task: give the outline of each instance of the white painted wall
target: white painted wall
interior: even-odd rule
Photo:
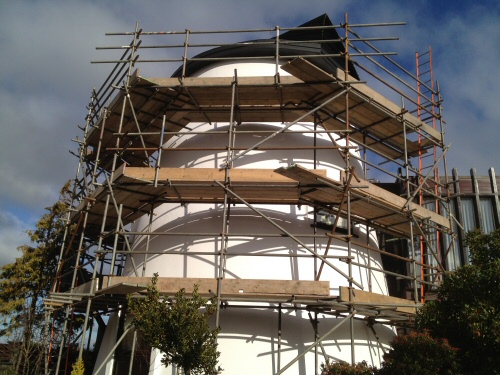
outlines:
[[[273,374],[306,349],[314,340],[314,334],[307,311],[299,310],[282,310],[281,358],[278,354],[278,323],[279,315],[276,304],[270,306],[275,308],[247,309],[230,308],[235,304],[230,303],[229,308],[221,311],[220,322],[222,330],[219,336],[220,363],[226,374]],[[282,233],[243,204],[230,207],[229,232],[242,234],[238,237],[230,237],[228,243],[228,257],[225,278],[293,280],[312,280],[320,263],[298,244],[288,237],[266,238],[258,234]],[[217,277],[218,253],[222,246],[219,236],[157,236],[150,238],[149,247],[150,252],[174,251],[176,254],[152,255],[147,258],[145,276],[151,276],[157,272],[164,277]],[[216,204],[164,204],[157,209],[152,220],[152,231],[194,233],[221,233],[223,226],[223,207]],[[266,168],[271,169],[298,164],[311,169],[315,167],[313,150],[265,151],[256,150],[235,161],[234,168]],[[260,211],[293,234],[313,234],[311,208],[283,205],[256,205]],[[165,151],[161,161],[161,167],[218,168],[226,161],[226,152],[202,151],[181,152]],[[379,365],[383,354],[374,334],[363,321],[354,321],[355,361],[366,360],[369,364]],[[238,76],[263,75],[274,75],[275,64],[253,62],[249,64],[223,64],[200,73],[204,76],[232,76],[236,68]],[[349,321],[324,340],[323,345],[331,359],[351,360]],[[187,134],[166,143],[170,147],[208,147],[227,146],[228,135],[200,134]],[[300,130],[313,130],[312,124],[300,123],[291,127],[298,133],[277,135],[265,146],[313,146],[314,134],[300,134]],[[236,137],[236,147],[250,147],[265,137],[258,130],[278,130],[284,124],[268,123],[238,125],[238,129],[255,131]],[[329,177],[338,178],[345,165],[337,150],[318,150],[316,168],[327,169]],[[293,365],[285,374],[315,374],[315,368],[325,360],[312,351]],[[347,279],[326,265],[320,279],[330,281],[331,295],[337,295],[339,286],[348,286]],[[354,261],[382,268],[380,254],[367,254],[366,249],[353,246]],[[387,294],[385,279],[381,272],[371,272],[372,292]],[[323,335],[342,320],[320,313],[319,336]],[[197,131],[228,130],[228,123],[206,124],[189,124],[189,128]],[[354,267],[353,278],[367,290],[370,276],[366,268]],[[356,242],[377,246],[374,236],[367,238],[365,228],[355,227]],[[309,247],[323,254],[327,241],[326,235],[315,243],[312,238],[301,238]],[[382,342],[386,345],[394,336],[393,331],[385,326],[376,326],[376,331]],[[331,246],[330,255],[348,255],[345,243],[338,241]],[[136,236],[133,241],[133,249],[145,250],[147,241],[147,236]],[[135,223],[133,231],[146,231],[150,222],[146,215]],[[144,255],[139,253],[134,258],[139,276],[143,273]],[[317,145],[332,145],[326,135],[317,135]],[[347,265],[337,260],[331,261],[345,273],[349,273]],[[131,258],[126,263],[125,274],[134,275]],[[153,373],[160,374],[155,364]],[[161,373],[173,374],[171,369]],[[361,171],[361,165],[357,162],[357,170]],[[244,256],[262,254],[267,256]]]

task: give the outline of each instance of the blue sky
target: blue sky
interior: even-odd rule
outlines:
[[[444,114],[447,125],[445,140],[453,145],[448,155],[448,167],[457,167],[460,174],[468,174],[471,167],[476,167],[478,175],[486,175],[489,167],[495,167],[500,174],[500,104],[500,2],[496,0],[466,2],[421,0],[407,1],[397,0],[371,1],[367,0],[305,1],[294,0],[212,1],[207,0],[161,1],[0,1],[0,38],[2,49],[0,56],[0,205],[0,265],[13,261],[17,254],[16,247],[27,242],[24,231],[33,227],[46,208],[54,202],[61,186],[76,173],[77,160],[67,152],[77,148],[71,139],[82,135],[77,126],[84,124],[87,105],[92,87],[99,85],[111,66],[90,64],[90,61],[104,58],[94,47],[118,44],[105,36],[106,32],[133,31],[137,21],[145,31],[242,29],[251,28],[293,27],[324,13],[328,14],[335,24],[342,22],[347,11],[351,23],[407,22],[406,26],[391,27],[390,35],[399,37],[400,41],[388,43],[388,49],[398,52],[397,60],[410,70],[414,71],[414,54],[431,46],[433,50],[435,79],[439,81],[444,99]]]

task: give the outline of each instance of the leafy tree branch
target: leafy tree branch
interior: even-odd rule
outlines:
[[[173,364],[184,369],[185,375],[194,375],[201,374],[212,375],[217,374],[222,370],[217,364],[220,353],[217,350],[217,339],[218,329],[211,330],[207,318],[216,311],[217,307],[215,299],[206,299],[200,296],[196,284],[191,296],[186,296],[184,289],[179,290],[171,300],[160,295],[157,286],[158,274],[155,274],[148,288],[146,298],[134,298],[129,295],[128,304],[129,312],[133,314],[132,325],[142,332],[147,343],[163,352],[162,363],[167,366]]]

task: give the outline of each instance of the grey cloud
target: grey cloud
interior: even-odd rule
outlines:
[[[91,1],[22,1],[0,2],[0,40],[2,44],[0,86],[0,211],[15,224],[7,228],[5,222],[0,227],[0,264],[5,261],[1,254],[9,254],[21,234],[56,199],[60,186],[75,175],[76,159],[68,154],[68,149],[76,149],[71,139],[81,135],[76,125],[83,125],[92,86],[101,84],[111,66],[90,64],[90,61],[116,57],[116,52],[110,53],[95,50],[96,46],[129,44],[130,37],[106,37],[105,32],[132,31],[137,20],[143,29],[148,31],[272,28],[276,25],[293,27],[323,13],[328,13],[335,24],[342,22],[347,11],[350,22],[361,23],[406,21],[408,26],[391,28],[361,29],[361,34],[400,36],[401,41],[381,43],[384,49],[398,51],[397,58],[413,71],[415,51],[433,47],[436,79],[440,81],[445,99],[445,117],[448,122],[446,140],[453,143],[447,162],[465,172],[473,166],[486,170],[486,165],[493,166],[500,158],[497,129],[500,116],[498,102],[500,95],[499,75],[500,53],[498,49],[500,6],[492,0],[481,5],[468,4],[461,7],[448,6],[428,0],[415,2],[387,1],[305,1],[300,0],[248,1],[125,1]],[[147,75],[166,75],[163,67],[144,64],[139,67]],[[484,135],[478,136],[478,128]],[[476,152],[485,149],[490,152]]]

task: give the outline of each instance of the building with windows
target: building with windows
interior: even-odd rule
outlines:
[[[494,168],[490,168],[487,175],[477,175],[476,169],[471,169],[469,175],[459,175],[458,169],[454,168],[450,176],[440,176],[440,182],[443,187],[448,185],[449,189],[440,190],[441,198],[445,198],[449,204],[452,229],[452,234],[444,234],[434,239],[438,252],[436,257],[431,254],[425,252],[425,246],[420,246],[420,239],[416,239],[415,247],[417,256],[428,263],[437,264],[436,258],[442,263],[443,268],[448,271],[452,271],[463,265],[469,264],[469,256],[468,249],[465,243],[465,237],[468,232],[479,227],[484,233],[490,233],[499,228],[499,202],[498,185],[499,181],[495,174]],[[407,241],[379,231],[379,245],[388,252],[401,256],[407,257],[411,251]],[[387,278],[390,295],[411,298],[413,291],[411,284],[395,275],[388,275]],[[384,269],[392,271],[396,274],[409,272],[407,265],[404,261],[390,257],[383,256]],[[404,195],[402,183],[388,184],[382,184],[385,188]],[[428,205],[436,205],[433,198],[430,194],[424,198]],[[430,291],[428,298],[432,298],[432,289]]]
[[[468,264],[469,261],[468,250],[464,243],[466,233],[476,228],[480,229],[485,233],[490,233],[500,227],[500,211],[498,187],[500,181],[495,173],[494,168],[490,168],[487,175],[477,175],[476,169],[470,169],[470,176],[459,175],[458,169],[453,169],[451,183],[452,185],[450,198],[452,205],[453,215],[456,219],[454,226],[454,232],[456,235],[456,248],[461,250],[456,253],[453,257],[449,259],[449,269],[453,269],[460,265]]]

